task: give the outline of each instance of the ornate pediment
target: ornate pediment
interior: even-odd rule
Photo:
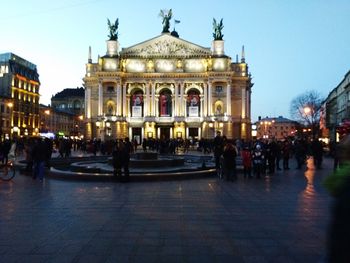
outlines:
[[[123,48],[120,53],[121,57],[126,58],[136,58],[134,57],[143,58],[201,58],[201,57],[205,58],[211,55],[210,48],[206,48],[189,42],[176,37],[174,37],[169,34],[163,34],[159,36],[149,40],[127,48]]]

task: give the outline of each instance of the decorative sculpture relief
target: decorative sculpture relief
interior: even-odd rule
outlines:
[[[169,39],[162,39],[149,45],[137,48],[134,48],[128,51],[123,51],[124,55],[143,57],[159,57],[176,56],[180,57],[197,56],[195,55],[201,56],[205,56],[210,55],[210,51],[192,47],[183,43],[179,43]]]

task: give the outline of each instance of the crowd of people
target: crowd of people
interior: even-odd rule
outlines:
[[[313,155],[315,164],[318,169],[322,168],[323,147],[320,141],[316,140],[309,144],[306,140],[299,140],[291,141],[289,138],[283,141],[269,140],[257,140],[253,141],[233,140],[229,140],[218,132],[214,140],[204,139],[197,141],[190,139],[161,139],[145,138],[139,146],[138,141],[127,138],[123,140],[110,141],[92,140],[75,140],[59,138],[54,140],[46,138],[21,138],[13,142],[6,140],[1,143],[0,148],[0,158],[3,162],[7,162],[8,156],[14,144],[17,154],[25,154],[27,166],[26,171],[33,174],[33,178],[43,179],[45,166],[50,166],[50,160],[53,152],[58,152],[58,157],[65,158],[71,157],[72,151],[79,150],[85,154],[100,155],[113,155],[116,176],[120,176],[122,169],[128,178],[129,173],[129,165],[130,155],[140,147],[144,151],[155,151],[161,154],[175,154],[179,152],[186,153],[191,148],[206,154],[213,154],[215,161],[215,165],[221,176],[229,180],[234,180],[237,178],[236,167],[236,160],[239,155],[242,161],[244,178],[250,178],[254,177],[258,178],[267,173],[274,174],[276,170],[286,170],[290,169],[289,164],[290,157],[294,156],[297,162],[297,168],[300,169],[305,165],[305,161],[308,155]]]
[[[218,131],[216,136],[213,141],[213,149],[215,160],[215,166],[220,177],[223,177],[227,180],[233,180],[237,178],[236,173],[236,160],[237,156],[241,157],[243,168],[243,174],[244,178],[250,178],[254,177],[259,178],[263,175],[268,174],[272,175],[279,170],[290,170],[290,158],[295,157],[297,164],[297,169],[301,169],[305,166],[307,157],[309,156],[313,156],[314,164],[317,169],[322,169],[323,153],[323,143],[317,139],[310,142],[304,139],[292,140],[287,138],[283,141],[278,141],[274,139],[264,140],[242,141],[229,140]]]

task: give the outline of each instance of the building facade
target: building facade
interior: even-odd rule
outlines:
[[[11,124],[11,120],[13,113],[13,99],[11,98],[4,97],[0,97],[0,141],[2,141],[5,139],[9,139],[11,136],[11,128],[12,130]]]
[[[36,65],[12,53],[0,54],[0,96],[3,98],[7,98],[7,100],[11,100],[11,115],[8,120],[10,121],[10,137],[17,136],[30,136],[37,135],[39,126],[39,89],[40,87],[39,76]]]
[[[85,97],[85,92],[83,87],[79,87],[75,88],[69,88],[65,89],[60,92],[56,93],[51,99],[51,107],[57,110],[71,113],[77,115],[83,115],[84,113],[84,107],[85,103],[84,101]]]
[[[257,137],[259,139],[271,139],[273,138],[277,140],[283,140],[288,137],[295,136],[298,130],[300,125],[295,121],[280,116],[278,117],[268,117],[260,119],[254,124],[256,125]]]
[[[348,71],[341,82],[331,91],[325,101],[325,110],[326,128],[329,129],[329,136],[332,141],[337,140],[337,127],[341,127],[342,123],[350,120],[350,71]]]
[[[99,58],[96,63],[92,63],[90,50],[84,79],[85,93],[85,111],[86,137],[90,139],[99,138],[103,140],[129,137],[140,141],[144,138],[197,138],[214,138],[216,131],[221,131],[227,138],[241,138],[248,139],[251,135],[251,77],[248,71],[248,66],[245,60],[243,47],[241,61],[233,63],[230,57],[224,54],[224,40],[214,40],[211,49],[200,46],[179,38],[177,34],[163,33],[161,35],[130,47],[124,48],[119,51],[119,41],[107,41],[107,54]]]
[[[83,115],[77,115],[73,113],[59,110],[45,105],[40,104],[40,135],[50,137],[56,136],[57,137],[68,137],[77,139],[81,139],[84,137],[83,122]]]

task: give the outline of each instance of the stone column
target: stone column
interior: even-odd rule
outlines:
[[[204,89],[204,93],[203,104],[202,103],[201,108],[203,108],[203,117],[206,117],[208,114],[208,89],[207,91],[208,85],[205,83],[204,82],[203,89]]]
[[[132,127],[129,127],[129,132],[128,136],[130,139],[131,141],[132,137]]]
[[[130,95],[127,95],[126,99],[126,103],[127,107],[126,116],[124,117],[131,117],[131,111],[129,110],[130,100]]]
[[[174,93],[175,92],[174,96],[175,110],[173,115],[175,116],[179,116],[179,112],[178,97],[178,83],[175,83],[175,89]]]
[[[227,99],[226,97],[227,101],[226,99],[227,108],[226,110],[227,116],[231,116],[231,82],[228,82],[227,85]]]
[[[103,86],[101,80],[99,83],[99,88],[98,86],[99,91],[98,108],[98,114],[99,116],[103,115]]]
[[[173,95],[172,98],[172,112],[171,117],[174,117],[175,115],[175,105],[176,95]]]
[[[151,110],[150,114],[151,116],[155,116],[155,104],[156,106],[155,99],[155,88],[152,82],[150,80],[149,85],[151,92]]]
[[[250,91],[248,90],[246,90],[246,117],[250,119],[250,113],[251,115],[250,110],[250,98],[249,94],[250,96]]]
[[[85,90],[85,117],[86,119],[90,119],[91,117],[91,87],[86,87]]]
[[[203,104],[204,98],[204,96],[202,95],[200,95],[200,117],[203,118],[204,117],[204,113],[202,112],[204,112],[203,108],[205,108],[203,106],[204,102]]]
[[[159,117],[159,95],[156,95],[155,98],[155,116],[158,117]]]
[[[245,87],[242,87],[242,107],[241,105],[242,109],[242,113],[241,115],[242,119],[246,118],[246,92]]]
[[[123,111],[122,116],[127,117],[127,110],[128,108],[126,96],[127,92],[127,85],[125,82],[122,86],[123,90],[123,99],[122,97],[123,104],[122,102]]]
[[[122,87],[117,81],[117,88],[116,86],[117,92],[117,101],[116,114],[117,116],[121,116],[122,114]]]
[[[186,116],[185,113],[185,109],[183,105],[184,105],[184,91],[185,87],[184,82],[181,82],[180,87],[180,94],[179,113],[180,116]]]
[[[149,89],[149,85],[146,84],[145,87],[145,93],[144,108],[144,116],[149,116],[150,114],[149,110],[150,106],[150,102]]]
[[[212,83],[210,82],[208,82],[208,116],[212,116]]]

